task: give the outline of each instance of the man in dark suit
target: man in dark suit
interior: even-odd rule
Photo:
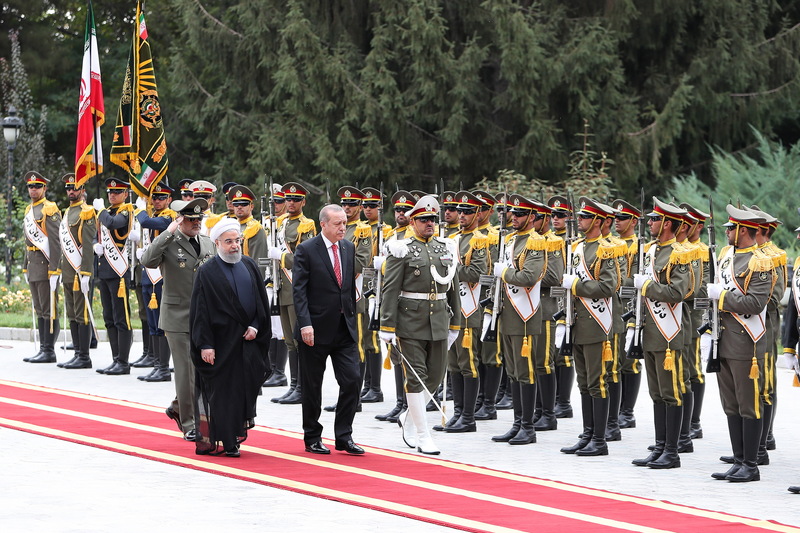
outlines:
[[[359,359],[356,342],[358,338],[356,322],[355,295],[355,245],[345,239],[347,216],[339,205],[327,205],[320,212],[321,234],[298,245],[294,253],[293,278],[293,297],[297,318],[296,337],[298,341],[300,375],[303,392],[302,403],[305,450],[310,453],[329,454],[330,450],[321,442],[322,426],[318,421],[321,411],[321,388],[328,354],[331,358],[336,378],[340,388],[334,425],[335,449],[356,455],[362,455],[365,451],[352,441],[352,425],[359,397],[360,382]]]

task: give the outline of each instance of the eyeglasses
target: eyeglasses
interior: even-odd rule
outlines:
[[[276,204],[283,204],[285,203],[285,199],[275,199],[272,201]]]
[[[648,217],[650,222],[657,222],[662,221],[664,217],[662,216],[654,215],[652,215]]]
[[[44,187],[44,185],[40,183],[31,183],[27,185],[27,188],[32,189],[40,189]]]
[[[478,210],[474,208],[456,208],[456,211],[460,214],[467,214],[467,215],[471,214],[475,214]]]
[[[181,194],[182,197],[194,197],[194,193],[190,192],[186,192],[182,191]]]
[[[445,206],[444,209],[446,211],[458,211],[458,208],[451,206]]]
[[[531,214],[531,212],[527,210],[512,210],[510,211],[513,217],[522,217],[527,216]]]
[[[585,213],[579,213],[578,216],[578,218],[583,219],[591,219],[595,218],[596,215]]]
[[[108,191],[107,189],[107,194],[122,194],[127,193],[127,190],[123,189],[119,190],[115,189],[109,189]]]
[[[379,203],[377,202],[365,202],[362,204],[364,208],[367,208],[374,209],[379,207]]]
[[[299,203],[300,202],[304,199],[300,198],[285,198],[285,202]]]
[[[615,218],[616,220],[625,221],[632,219],[632,215],[616,215]]]
[[[419,217],[414,220],[424,223],[423,224],[433,223],[436,223],[437,221],[436,217]]]
[[[72,191],[77,190],[75,186],[73,185],[66,185],[65,188],[66,191]]]
[[[567,218],[569,217],[569,213],[561,211],[555,211],[552,213],[552,217],[560,219]]]
[[[542,214],[539,214],[535,216],[534,220],[540,220],[544,219],[546,215]]]
[[[403,212],[403,213],[407,211],[409,209],[405,207],[395,207],[394,210],[396,212]]]
[[[157,200],[160,201],[165,200],[169,198],[169,195],[165,194],[159,194],[157,195],[153,195],[152,198],[155,202]]]

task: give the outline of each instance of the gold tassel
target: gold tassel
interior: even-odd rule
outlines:
[[[158,301],[154,290],[151,294],[151,296],[148,304],[148,308],[153,310],[158,309]]]
[[[471,348],[472,344],[472,333],[470,328],[464,328],[464,332],[462,342],[462,347],[467,349]]]
[[[602,357],[602,361],[608,362],[613,360],[613,354],[610,341],[606,340],[603,344]]]
[[[571,367],[572,365],[570,356],[564,356],[565,366],[567,367]]]
[[[754,380],[758,379],[759,375],[758,361],[756,357],[753,357],[752,359],[751,370],[750,368],[749,378]]]
[[[528,341],[528,336],[525,336],[523,340],[521,351],[521,356],[524,358],[530,358],[531,354],[531,348]]]
[[[392,366],[391,363],[390,356],[391,350],[391,346],[389,346],[387,350],[387,354],[384,360],[383,364],[383,368],[387,370],[390,370]]]
[[[795,373],[793,377],[793,387],[800,387],[800,377]]]
[[[120,281],[117,296],[119,298],[125,298],[125,278],[121,278]]]
[[[668,348],[665,354],[664,369],[668,371],[674,371],[675,367],[673,355],[673,351]]]
[[[74,278],[73,289],[72,287],[73,292],[81,291],[80,290],[79,277],[77,274]]]

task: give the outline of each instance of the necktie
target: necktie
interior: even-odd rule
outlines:
[[[199,257],[200,251],[200,246],[198,241],[196,237],[192,237],[191,239],[190,237],[190,242],[196,253]]]
[[[333,264],[334,272],[338,283],[341,288],[342,282],[342,278],[341,267],[338,252],[338,244],[332,244],[332,250],[334,259]]]

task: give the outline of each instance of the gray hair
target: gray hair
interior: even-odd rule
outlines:
[[[319,215],[319,222],[324,223],[328,222],[332,214],[336,212],[344,213],[344,209],[340,205],[336,204],[327,204],[320,210]]]

